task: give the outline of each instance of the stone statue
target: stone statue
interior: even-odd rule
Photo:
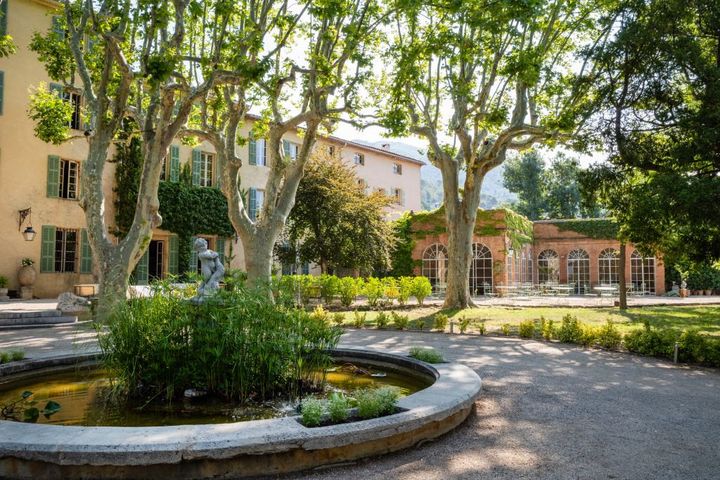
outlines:
[[[209,249],[206,240],[202,238],[197,238],[194,243],[193,247],[196,252],[201,264],[201,272],[203,279],[198,287],[197,295],[192,300],[197,303],[201,303],[205,298],[215,293],[219,287],[219,283],[223,278],[225,270],[218,253]]]

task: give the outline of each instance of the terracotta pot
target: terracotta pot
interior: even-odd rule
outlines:
[[[21,267],[18,271],[18,281],[21,286],[33,286],[36,280],[37,273],[33,266],[28,265]]]

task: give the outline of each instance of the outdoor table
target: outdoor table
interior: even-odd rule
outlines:
[[[559,295],[568,296],[574,288],[574,287],[570,286],[566,286],[559,285],[552,287]]]
[[[614,286],[597,286],[593,289],[601,296],[608,295],[613,296],[611,295],[616,295],[618,292],[618,288]]]

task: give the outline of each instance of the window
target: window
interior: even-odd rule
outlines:
[[[448,265],[448,256],[446,246],[439,244],[433,244],[427,248],[423,254],[422,261],[422,275],[427,277],[434,289],[436,288],[438,284],[445,284],[446,280]]]
[[[76,261],[78,238],[78,231],[73,229],[65,229],[57,228],[55,232],[55,250],[54,271],[68,273],[75,272],[76,266]]]
[[[540,284],[551,283],[559,283],[559,277],[560,263],[558,254],[553,250],[543,250],[538,256],[538,281]]]
[[[250,165],[266,166],[266,141],[263,139],[258,139],[250,138],[248,145],[248,159]]]
[[[358,179],[358,186],[364,191],[366,190],[368,185],[366,181],[363,179]]]
[[[252,188],[250,188],[248,194],[248,215],[252,221],[259,219],[260,214],[264,201],[264,190],[260,190]]]
[[[568,255],[568,283],[574,287],[574,292],[578,294],[589,292],[590,276],[590,262],[588,253],[581,249],[571,251]]]
[[[364,154],[360,153],[355,153],[353,156],[353,160],[355,165],[365,165],[365,158]]]
[[[398,175],[402,175],[402,165],[398,163],[394,163],[393,166],[393,173]]]
[[[655,294],[655,257],[643,257],[636,249],[631,256],[631,281],[633,289],[635,292],[643,294]]]
[[[79,163],[74,161],[66,160],[60,160],[60,172],[59,195],[60,198],[73,199],[77,199],[77,189],[78,179]]]
[[[72,129],[77,130],[81,130],[81,96],[78,92],[64,91],[63,94],[63,99],[68,102],[72,105],[72,114],[69,126]]]
[[[299,145],[283,139],[283,150],[285,157],[289,157],[292,160],[296,160],[297,156],[299,152]]]
[[[619,283],[619,255],[618,251],[612,248],[609,248],[602,251],[599,256],[599,284],[614,285]]]
[[[200,181],[199,186],[204,187],[211,187],[213,184],[213,167],[214,155],[206,152],[200,152]]]
[[[385,189],[380,187],[379,186],[376,190],[376,192],[381,194],[383,195],[387,195],[387,193]]]
[[[479,243],[473,243],[472,248],[472,260],[469,281],[469,286],[471,295],[484,295],[492,292],[493,280],[493,276],[492,255],[488,247]]]
[[[334,156],[336,151],[334,145],[329,145],[327,151],[330,156]]]
[[[404,205],[405,201],[404,196],[404,192],[399,188],[394,188],[393,191],[393,198],[395,203],[399,205]]]

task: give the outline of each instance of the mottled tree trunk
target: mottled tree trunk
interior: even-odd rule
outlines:
[[[129,270],[126,262],[118,259],[112,259],[113,255],[107,255],[107,257],[112,257],[105,260],[101,265],[99,273],[99,293],[97,311],[97,315],[98,319],[106,320],[116,306],[126,300],[129,275]]]
[[[272,269],[273,249],[276,240],[276,236],[261,234],[255,236],[240,236],[243,247],[245,259],[245,264],[248,277],[248,282],[253,286],[260,286],[267,285],[271,278]]]

